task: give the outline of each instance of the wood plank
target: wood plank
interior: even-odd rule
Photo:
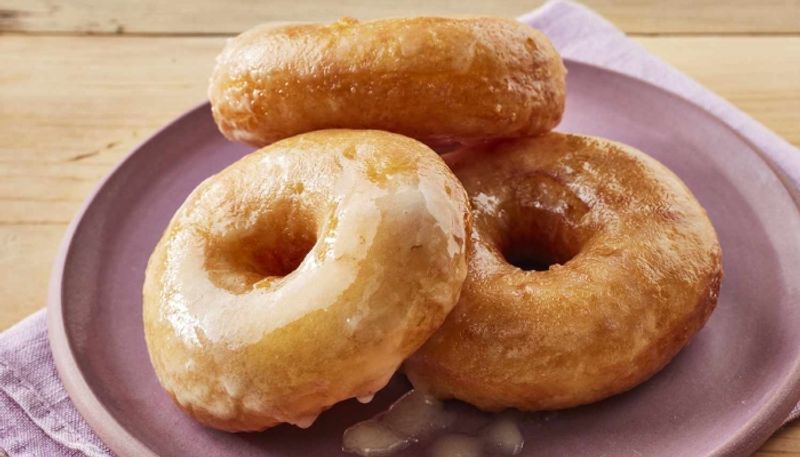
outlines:
[[[4,225],[0,223],[0,289],[2,300],[0,316],[0,332],[45,305],[44,297],[47,291],[50,266],[65,228],[65,224],[35,226],[30,224],[14,225]]]
[[[366,18],[423,14],[483,14],[515,17],[541,4],[544,0],[476,0],[468,2],[457,2],[450,0],[414,0],[403,2],[393,0],[317,2],[310,3],[293,0],[275,0],[260,5],[249,0],[232,0],[223,2],[215,0],[120,0],[116,1],[92,0],[57,2],[50,0],[3,0],[0,9],[0,30],[34,32],[89,33],[206,34],[234,34],[261,22],[272,21],[329,21],[344,15]],[[738,33],[757,34],[800,33],[800,0],[675,0],[668,2],[657,0],[586,0],[585,3],[629,33],[652,34],[677,33],[681,34]]]
[[[800,37],[783,38],[721,37],[640,37],[635,40],[654,54],[662,58],[713,90],[776,132],[795,145],[800,145]]]
[[[213,58],[223,44],[223,38],[179,38],[157,39],[114,37],[80,37],[76,38],[0,36],[0,54],[13,64],[0,65],[0,298],[0,331],[44,305],[50,268],[65,227],[87,194],[122,156],[157,128],[203,99]]]
[[[800,455],[800,421],[797,421],[785,426],[769,439],[753,457],[779,457],[796,456]]]

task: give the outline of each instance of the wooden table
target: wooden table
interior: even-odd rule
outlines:
[[[362,18],[417,14],[490,14],[516,16],[534,7],[538,1],[482,0],[455,2],[445,0],[304,2],[293,0],[275,0],[260,4],[246,0],[128,0],[114,1],[0,0],[0,247],[0,331],[44,305],[50,264],[67,223],[90,190],[131,148],[163,124],[204,99],[207,79],[214,57],[227,37],[263,21],[330,20],[344,14]],[[642,45],[728,99],[796,145],[800,145],[800,0],[677,0],[669,2],[654,0],[594,0],[586,2],[623,29]],[[800,455],[800,423],[778,431],[757,456]]]

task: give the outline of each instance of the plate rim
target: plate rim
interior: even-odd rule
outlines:
[[[210,110],[208,101],[204,100],[166,123],[134,147],[99,181],[87,196],[66,228],[52,265],[47,293],[46,316],[48,339],[59,378],[76,409],[109,449],[122,456],[159,457],[154,451],[128,431],[106,408],[89,385],[78,365],[71,341],[67,336],[62,304],[63,281],[67,258],[72,247],[75,234],[90,207],[112,178],[146,145],[179,123],[203,110]],[[731,439],[710,451],[708,455],[745,456],[752,454],[779,429],[800,398],[800,357],[794,363],[787,382],[768,395],[765,405],[731,435]],[[749,146],[769,168],[779,181],[800,214],[800,189],[795,189],[783,170],[760,148],[734,128],[704,107],[687,98],[644,79],[612,69],[577,60],[563,58],[567,69],[581,67],[585,70],[611,74],[634,83],[647,86],[653,90],[687,105],[723,127]]]

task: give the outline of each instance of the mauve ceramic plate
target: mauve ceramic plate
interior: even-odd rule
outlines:
[[[633,391],[593,405],[553,413],[533,414],[524,422],[525,456],[671,456],[746,455],[754,451],[780,425],[800,395],[800,305],[797,268],[800,264],[800,213],[790,192],[754,147],[702,109],[641,81],[569,61],[567,114],[559,129],[598,135],[627,143],[651,154],[681,176],[708,211],[722,242],[725,274],[718,305],[706,327],[662,372]],[[174,211],[197,183],[250,151],[248,147],[227,142],[217,131],[206,104],[183,115],[136,149],[100,186],[71,225],[55,265],[48,311],[50,338],[59,373],[77,408],[114,451],[124,456],[339,456],[342,430],[382,409],[407,387],[400,376],[368,406],[349,401],[330,409],[307,431],[283,425],[262,433],[232,434],[206,429],[182,413],[159,387],[146,353],[141,316],[141,290],[146,260]]]

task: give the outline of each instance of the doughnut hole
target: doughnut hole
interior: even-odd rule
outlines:
[[[211,281],[217,286],[235,294],[245,293],[255,288],[262,288],[271,286],[297,269],[317,242],[317,223],[316,214],[309,208],[298,205],[296,201],[287,200],[270,202],[270,207],[244,227],[233,228],[224,236],[207,237],[205,267]]]
[[[553,265],[562,265],[576,256],[581,249],[582,245],[573,232],[573,227],[565,221],[562,215],[548,211],[532,210],[518,215],[512,222],[506,234],[499,247],[503,256],[508,263],[522,270],[529,271],[546,271]]]
[[[510,198],[506,199],[503,206],[503,220],[499,230],[495,232],[495,245],[506,261],[518,269],[526,271],[548,271],[552,265],[564,265],[579,253],[592,233],[583,220],[584,216],[589,210],[589,206],[581,200],[555,177],[538,173],[519,176],[511,187]]]

